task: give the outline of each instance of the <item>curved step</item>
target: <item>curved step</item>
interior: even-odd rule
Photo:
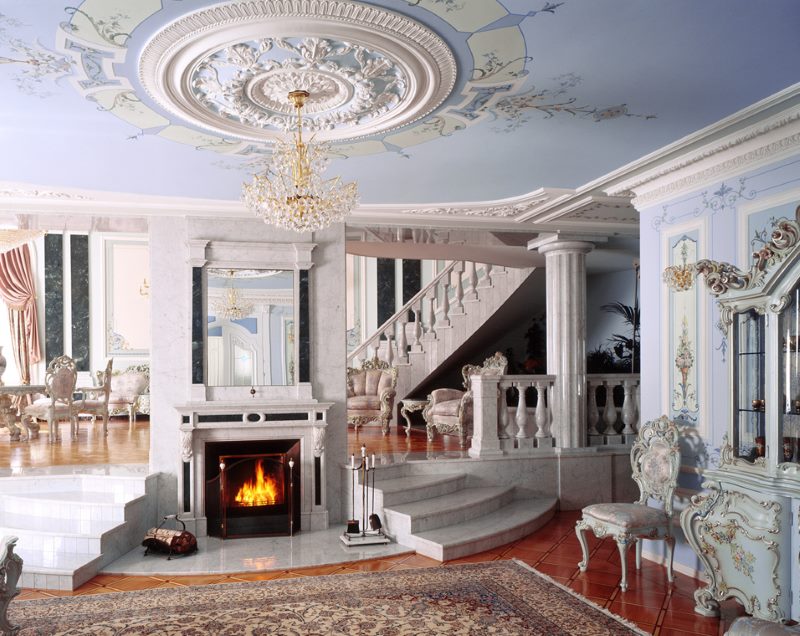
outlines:
[[[456,491],[463,488],[466,478],[466,473],[449,473],[433,475],[413,475],[380,481],[376,485],[376,490],[382,493],[383,506],[394,506],[419,500],[442,496]]]
[[[551,519],[556,511],[557,498],[523,499],[514,501],[491,514],[482,516],[458,525],[440,528],[407,536],[401,543],[413,548],[420,554],[442,561],[451,560],[478,553],[520,539],[541,527]]]
[[[513,486],[493,486],[489,487],[466,488],[441,496],[397,505],[390,508],[384,507],[387,531],[391,535],[401,536],[462,523],[470,519],[488,514],[509,503],[513,498]]]

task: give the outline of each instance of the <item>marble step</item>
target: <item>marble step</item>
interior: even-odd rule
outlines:
[[[54,520],[64,521],[73,528],[77,524],[87,526],[92,522],[111,522],[122,523],[125,519],[125,506],[131,502],[118,493],[106,492],[66,491],[68,492],[53,492],[6,494],[0,495],[2,506],[1,522],[6,525],[16,525],[22,517],[29,521],[40,517],[45,524]],[[34,526],[27,525],[22,527],[46,531],[46,525],[39,524]],[[83,532],[88,530],[69,530]]]
[[[120,476],[81,474],[65,474],[63,475],[40,475],[5,477],[0,479],[0,494],[16,495],[29,494],[40,495],[44,493],[71,491],[112,493],[122,500],[134,498],[145,493],[145,476]]]
[[[399,537],[397,542],[412,548],[420,554],[441,561],[445,561],[460,558],[481,552],[520,539],[541,527],[551,519],[556,511],[557,498],[523,499],[515,500],[493,512],[467,521],[463,523]]]
[[[104,540],[108,541],[115,533],[119,533],[124,524],[117,524],[113,522],[99,522],[87,530],[58,527],[58,530],[25,528],[19,524],[0,526],[0,536],[10,535],[17,536],[19,540],[17,545],[23,548],[45,552],[59,552],[75,554],[92,554],[96,556],[102,553]]]
[[[98,554],[73,554],[38,550],[19,547],[16,551],[23,560],[22,576],[19,583],[20,587],[57,590],[73,590],[94,577],[102,566],[102,556]]]
[[[449,474],[425,475],[412,475],[386,480],[376,480],[376,499],[380,498],[383,506],[394,506],[410,502],[438,497],[452,493],[463,488],[467,477],[466,473],[447,473]]]
[[[406,503],[384,508],[387,532],[402,543],[398,537],[463,523],[468,520],[491,513],[511,502],[513,498],[513,486],[494,486],[490,487],[465,488],[440,496]]]

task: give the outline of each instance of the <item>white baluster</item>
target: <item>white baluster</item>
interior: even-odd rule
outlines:
[[[478,280],[476,268],[476,263],[467,260],[466,265],[466,269],[468,286],[468,290],[465,295],[464,299],[468,301],[477,300],[477,284]]]
[[[597,429],[597,424],[599,420],[599,413],[597,405],[597,385],[591,381],[588,381],[588,409],[587,414],[588,426],[587,435],[599,435],[599,431]]]
[[[387,350],[385,360],[390,366],[393,364],[394,359],[393,336],[391,333],[392,326],[385,331],[384,335],[386,339]]]
[[[455,275],[454,306],[452,314],[462,315],[464,312],[463,302],[464,294],[462,278],[462,273],[464,269],[464,262],[462,261],[455,266],[453,271]]]
[[[614,404],[613,395],[613,386],[609,385],[609,381],[604,381],[603,384],[605,391],[605,407],[603,413],[603,419],[605,424],[604,433],[606,435],[612,435],[617,434],[614,425],[616,424],[617,414]]]
[[[485,263],[484,266],[484,275],[479,284],[477,288],[490,288],[493,286],[492,275],[492,264]]]
[[[622,432],[625,435],[635,435],[636,431],[633,426],[636,422],[636,412],[633,393],[633,382],[626,379],[623,383],[624,397],[622,409],[622,420],[625,426]]]
[[[435,329],[437,320],[436,317],[435,305],[436,301],[435,291],[428,299],[430,304],[430,308],[429,321],[427,332],[429,339],[436,339],[436,334]]]
[[[507,400],[507,391],[508,385],[504,382],[501,381],[498,388],[498,406],[499,410],[498,419],[498,435],[499,439],[508,439],[510,436],[507,430],[509,424]]]
[[[528,437],[526,433],[527,417],[526,390],[527,387],[521,383],[515,383],[518,391],[518,401],[515,419],[517,428],[516,439],[524,439]]]
[[[415,352],[420,352],[423,350],[421,340],[423,331],[422,328],[422,308],[423,302],[421,299],[419,309],[414,309],[414,315],[415,319],[414,326],[414,338],[411,349]]]
[[[404,363],[408,361],[408,345],[406,331],[407,322],[404,317],[398,321],[399,333],[396,340],[397,354],[398,361]]]
[[[450,327],[450,320],[449,315],[450,311],[449,290],[450,284],[448,280],[442,280],[439,285],[441,289],[441,300],[439,308],[440,310],[440,318],[437,322],[439,327]]]
[[[537,427],[537,431],[535,435],[538,438],[550,437],[549,426],[549,416],[547,406],[547,384],[542,381],[537,381],[535,385],[537,392],[537,404],[535,416],[535,422]]]

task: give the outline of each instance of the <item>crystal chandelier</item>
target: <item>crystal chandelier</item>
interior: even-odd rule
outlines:
[[[339,177],[324,179],[323,174],[329,163],[330,146],[323,143],[304,143],[302,135],[302,108],[310,94],[304,90],[294,90],[287,94],[297,113],[297,129],[295,138],[291,141],[277,142],[273,150],[271,164],[263,174],[254,175],[252,182],[243,184],[243,199],[247,207],[267,223],[299,232],[319,230],[343,219],[357,203],[357,186],[355,182],[343,184]]]
[[[250,314],[253,309],[253,304],[245,301],[242,297],[238,289],[234,287],[233,283],[234,277],[234,273],[232,269],[229,273],[230,280],[222,299],[217,300],[213,302],[212,306],[218,317],[229,320],[240,320]]]

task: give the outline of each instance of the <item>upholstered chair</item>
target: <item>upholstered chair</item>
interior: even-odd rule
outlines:
[[[590,556],[584,532],[591,530],[598,538],[609,536],[615,537],[621,560],[621,590],[626,591],[628,587],[626,553],[631,543],[636,543],[636,568],[641,568],[641,539],[665,540],[667,548],[667,575],[669,582],[673,581],[673,553],[675,540],[672,531],[673,497],[680,465],[679,432],[677,425],[666,416],[642,424],[631,451],[632,476],[640,490],[640,499],[634,503],[607,503],[593,504],[582,509],[582,518],[576,523],[576,533],[582,548],[582,561],[578,564],[581,571],[586,571]],[[663,509],[647,506],[650,499],[662,502]]]
[[[73,400],[77,378],[77,371],[75,361],[68,356],[59,356],[50,362],[46,371],[45,380],[46,397],[36,401],[31,405],[24,408],[21,419],[30,439],[32,433],[38,433],[38,424],[35,420],[44,420],[48,421],[49,439],[50,443],[55,443],[59,437],[58,422],[64,420],[70,420],[72,440],[77,438],[77,413]]]
[[[497,351],[493,356],[486,359],[482,365],[467,364],[462,368],[463,390],[445,388],[432,391],[428,398],[428,406],[422,411],[426,424],[428,440],[432,441],[436,432],[444,434],[455,434],[459,436],[460,444],[462,448],[466,445],[466,440],[472,431],[473,409],[470,375],[504,375],[507,369],[508,362],[505,356]]]
[[[347,368],[347,415],[348,423],[352,424],[357,431],[359,426],[375,421],[379,422],[384,435],[388,434],[396,394],[397,368],[376,357],[365,361],[360,368]]]
[[[98,416],[102,418],[103,426],[103,435],[107,436],[107,428],[109,416],[109,403],[112,374],[113,358],[109,358],[104,372],[97,372],[98,386],[93,387],[81,388],[80,391],[83,395],[83,399],[75,404],[79,415],[87,415],[91,416],[93,422]]]
[[[109,415],[128,414],[129,426],[135,426],[137,408],[142,395],[149,390],[149,373],[141,367],[130,367],[124,371],[111,374],[109,402],[108,400]]]

